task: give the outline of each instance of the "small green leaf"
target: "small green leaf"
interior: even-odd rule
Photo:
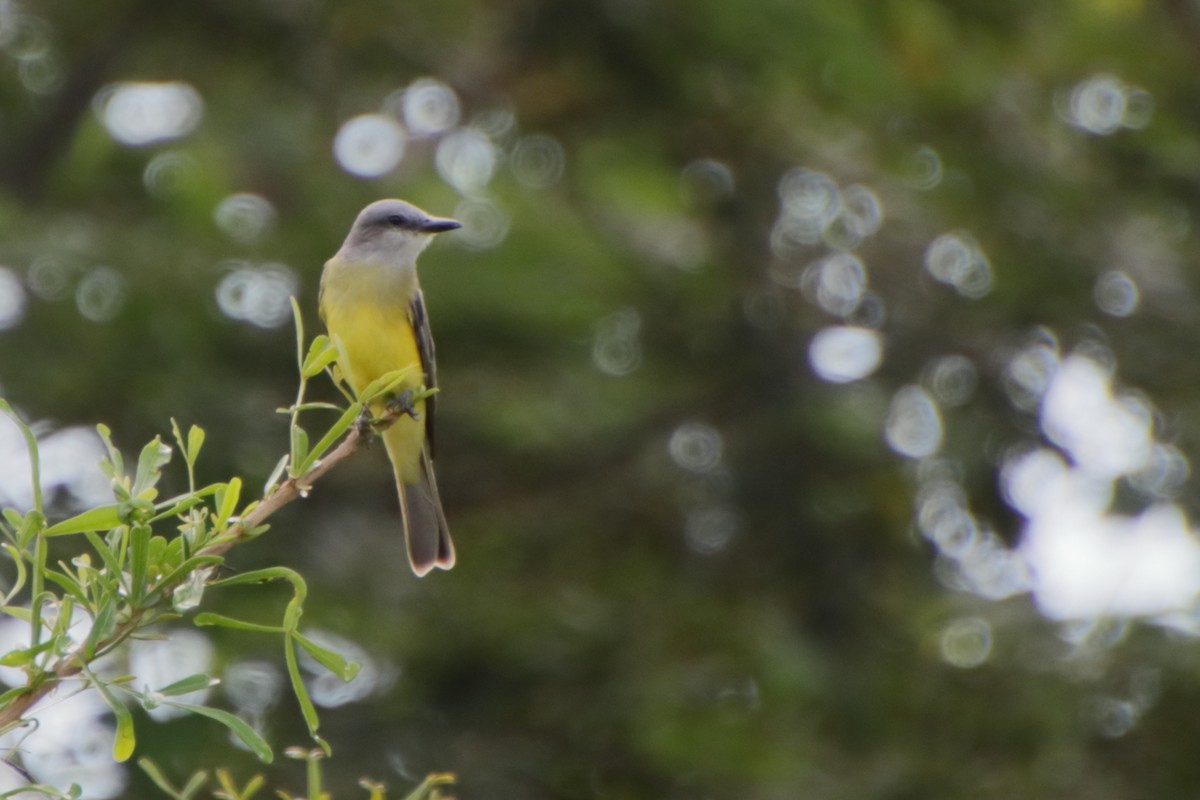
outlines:
[[[125,474],[123,458],[120,452],[113,443],[111,437],[111,430],[105,425],[101,423],[97,425],[97,433],[101,438],[106,448],[108,458],[106,458],[113,472],[108,476],[114,479]]]
[[[130,570],[129,583],[130,599],[135,605],[139,604],[147,589],[147,576],[149,561],[149,543],[151,535],[151,530],[148,526],[139,524],[132,527],[130,531],[129,544],[129,560]]]
[[[23,666],[30,663],[40,654],[50,648],[52,642],[44,642],[35,647],[10,651],[0,658],[0,665],[4,666],[17,667]]]
[[[298,465],[305,463],[307,459],[309,438],[306,431],[297,424],[293,424],[290,429],[291,449],[291,464]],[[293,477],[301,473],[294,471]]]
[[[303,321],[300,307],[298,301],[294,295],[289,298],[293,315],[296,334],[296,343],[297,363],[303,365],[304,341],[304,334]]]
[[[341,416],[312,449],[308,457],[302,463],[296,474],[303,476],[311,467],[354,423],[363,411],[361,403],[355,403],[345,410]]]
[[[100,645],[110,638],[116,627],[117,604],[110,598],[104,602],[95,618],[84,645],[84,651],[87,661],[93,659]]]
[[[198,626],[216,626],[246,631],[266,633],[281,633],[285,632],[284,628],[277,626],[265,625],[242,620],[210,612],[204,612],[197,615],[194,620],[194,624]]]
[[[359,399],[364,403],[368,403],[378,398],[393,392],[413,374],[415,368],[410,366],[402,369],[390,371],[371,382],[359,395]]]
[[[185,457],[188,463],[194,465],[197,459],[206,437],[204,430],[196,425],[189,427]]]
[[[233,477],[223,490],[217,493],[218,514],[216,524],[218,529],[223,529],[234,513],[240,498],[242,483],[241,478]]]
[[[319,725],[319,720],[317,712],[302,678],[297,659],[294,643],[291,636],[286,636],[285,641],[285,657],[287,669],[294,693],[299,704],[310,735],[316,738]]]
[[[23,528],[25,523],[25,517],[18,512],[15,508],[9,507],[5,507],[2,511],[3,517],[10,525],[15,532]]]
[[[111,575],[120,575],[123,569],[115,554],[104,538],[93,531],[85,531],[84,534],[93,548],[99,556],[105,567]]]
[[[121,511],[125,504],[115,504],[95,507],[86,511],[50,526],[44,533],[48,536],[55,536],[92,531],[108,530],[117,527],[122,524]]]
[[[27,577],[27,570],[24,559],[18,549],[14,546],[4,542],[1,546],[8,553],[14,564],[17,571],[16,577],[10,590],[0,601],[0,605],[7,605],[24,587]]]
[[[224,725],[245,744],[265,763],[271,763],[273,759],[273,751],[265,740],[245,721],[233,714],[222,710],[204,706],[169,701],[165,704],[212,719]]]
[[[163,688],[155,690],[160,694],[168,696],[176,696],[204,690],[216,685],[219,681],[211,676],[198,673],[174,682]]]
[[[146,757],[142,757],[137,760],[138,765],[158,789],[174,800],[190,800],[208,781],[207,773],[200,771],[194,773],[183,790],[176,790],[155,763]]]
[[[0,397],[0,413],[4,413],[20,430],[25,440],[30,463],[31,475],[30,479],[33,492],[34,510],[40,513],[44,512],[42,489],[40,481],[41,477],[40,458],[36,437],[32,430],[17,413],[8,402]]]
[[[199,792],[207,783],[209,779],[208,774],[203,771],[196,771],[191,777],[180,793],[182,800],[189,800]],[[245,796],[249,799],[249,794]]]
[[[284,474],[289,460],[289,455],[284,455],[279,460],[267,480],[264,486],[263,497],[270,495]]]
[[[81,669],[97,690],[116,718],[116,734],[113,747],[113,759],[119,763],[128,760],[135,748],[136,742],[132,716],[130,712],[123,702],[113,694],[106,683],[98,678],[85,665]]]
[[[320,664],[344,681],[350,681],[358,674],[361,665],[356,662],[347,661],[343,656],[327,648],[320,646],[297,631],[294,631],[290,634],[302,648]]]
[[[162,467],[168,463],[172,454],[172,448],[161,441],[161,437],[157,436],[144,446],[140,454],[132,491],[133,495],[139,495],[146,490],[156,485],[161,475]]]
[[[318,335],[312,342],[301,366],[301,375],[305,378],[310,378],[316,376],[327,366],[336,360],[338,356],[338,350],[326,335]]]
[[[289,568],[277,566],[248,571],[231,575],[214,582],[213,586],[230,586],[262,583],[274,580],[286,580],[293,583],[302,593],[306,593],[305,584],[300,574]]]

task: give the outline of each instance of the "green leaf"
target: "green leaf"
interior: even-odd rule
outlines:
[[[301,375],[305,378],[310,378],[319,374],[327,366],[336,360],[339,354],[337,348],[326,335],[318,335],[312,342],[301,366]]]
[[[267,480],[264,486],[263,495],[265,497],[271,494],[275,487],[282,477],[287,467],[289,460],[289,455],[284,454],[277,463]]]
[[[155,763],[146,757],[142,757],[137,760],[138,765],[157,788],[174,800],[190,800],[208,781],[207,773],[200,771],[194,773],[183,790],[176,790]]]
[[[217,529],[223,529],[236,510],[242,486],[241,478],[233,477],[222,491],[218,491],[216,501],[219,509],[216,524]]]
[[[25,526],[25,516],[19,513],[15,508],[10,507],[6,507],[2,509],[3,518],[7,521],[14,531],[19,531]]]
[[[275,580],[287,580],[299,588],[302,592],[306,593],[305,584],[302,577],[291,568],[276,566],[234,574],[214,582],[212,586],[230,586],[262,583]]]
[[[185,458],[188,464],[194,465],[204,442],[206,437],[204,430],[196,425],[192,425],[189,429],[185,454]]]
[[[24,559],[18,549],[14,546],[4,542],[1,546],[8,553],[12,560],[17,571],[16,577],[10,590],[0,601],[0,605],[7,605],[24,587],[27,577],[27,570]]]
[[[355,403],[345,410],[342,415],[316,444],[307,458],[302,463],[296,474],[303,476],[311,467],[354,423],[363,411],[361,403]]]
[[[172,449],[161,441],[161,437],[156,436],[141,450],[132,491],[133,495],[139,495],[144,491],[156,485],[161,475],[162,467],[169,462],[172,454]]]
[[[84,652],[86,660],[91,660],[95,657],[98,647],[110,637],[115,629],[116,625],[117,604],[110,598],[104,602],[99,611],[95,616],[94,621],[84,645]]]
[[[204,612],[197,615],[194,620],[194,624],[198,626],[216,626],[246,631],[266,633],[284,633],[285,629],[279,626],[266,625],[242,620],[210,612]]]
[[[44,575],[47,580],[61,587],[68,597],[85,606],[89,605],[89,600],[82,586],[71,573],[52,570],[47,570]]]
[[[174,682],[163,688],[156,690],[160,694],[168,696],[177,696],[207,689],[217,684],[218,680],[208,675],[198,673]]]
[[[233,714],[222,710],[204,706],[181,703],[167,700],[165,704],[203,716],[210,718],[224,725],[245,744],[265,763],[271,763],[273,759],[273,751],[265,740],[245,721]]]
[[[306,431],[297,424],[293,424],[290,429],[291,449],[291,463],[294,465],[299,465],[307,462],[308,446],[309,439]],[[300,474],[297,470],[293,470],[293,477]]]
[[[122,701],[113,694],[106,683],[95,676],[87,667],[83,665],[82,670],[96,688],[105,702],[113,713],[116,720],[116,734],[113,747],[113,759],[119,763],[126,761],[132,754],[136,745],[136,741],[132,716],[129,710]]]
[[[292,631],[289,635],[311,656],[319,663],[331,672],[347,682],[353,679],[359,672],[361,665],[356,662],[347,661],[343,656],[327,648],[320,646],[297,631]]]
[[[280,408],[276,409],[276,413],[287,414],[291,414],[297,412],[321,410],[326,411],[336,411],[340,412],[344,410],[344,406],[332,403],[312,401],[286,408]]]
[[[397,370],[389,371],[370,383],[359,395],[359,400],[364,403],[368,403],[380,397],[394,392],[394,390],[407,381],[414,371],[414,367],[410,366]]]
[[[304,332],[302,314],[298,301],[294,295],[289,298],[291,306],[296,334],[296,343],[297,363],[302,366],[304,355]]]
[[[116,576],[121,574],[123,569],[115,554],[104,538],[92,531],[85,531],[84,534],[110,574]]]
[[[44,533],[48,536],[57,536],[92,531],[108,530],[122,525],[121,512],[125,504],[114,504],[95,507],[48,527]]]
[[[107,462],[109,469],[105,470],[109,477],[115,481],[125,473],[123,458],[120,452],[113,443],[111,437],[111,431],[105,424],[97,424],[97,432],[104,444],[107,452]],[[102,469],[105,465],[102,462]]]
[[[16,412],[8,402],[0,397],[0,411],[10,418],[17,425],[25,440],[28,455],[30,460],[31,482],[34,498],[34,510],[44,515],[44,509],[41,485],[40,460],[36,437],[31,429]]]
[[[40,654],[50,648],[52,642],[44,642],[35,647],[10,651],[0,658],[0,666],[19,667],[30,663]]]
[[[285,657],[287,669],[294,693],[299,704],[310,735],[316,738],[319,725],[319,720],[317,712],[302,678],[297,659],[292,636],[286,636],[285,641]]]
[[[146,525],[135,525],[130,529],[129,548],[129,558],[130,572],[129,581],[130,599],[133,604],[139,605],[147,590],[147,575],[149,563],[149,544],[152,530]]]

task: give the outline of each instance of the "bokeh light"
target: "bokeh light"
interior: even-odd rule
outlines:
[[[24,315],[26,300],[25,290],[20,279],[14,271],[6,267],[0,266],[0,331],[16,327],[21,321]]]
[[[82,427],[69,427],[61,430],[39,435],[40,477],[43,490],[49,497],[60,491],[67,493],[67,498],[72,506],[90,506],[110,502],[112,497],[109,482],[97,466],[105,453],[103,444],[93,429]],[[30,483],[31,468],[25,441],[18,428],[5,416],[0,416],[0,504],[24,510],[33,506],[33,492]]]
[[[1094,135],[1110,135],[1123,128],[1143,128],[1149,123],[1153,110],[1153,98],[1145,90],[1126,84],[1115,76],[1101,73],[1090,77],[1075,85],[1070,92],[1064,108],[1060,108],[1060,113],[1069,124]]]
[[[267,661],[247,659],[234,661],[225,668],[221,685],[226,696],[237,711],[238,715],[247,721],[257,730],[262,730],[267,712],[280,702],[284,691],[284,677],[276,665]]]
[[[438,80],[430,78],[419,78],[390,98],[384,106],[390,110],[399,104],[401,118],[410,133],[418,137],[432,136],[450,131],[458,124],[460,113],[459,99],[453,89]]]
[[[849,326],[833,326],[818,331],[811,340],[808,350],[809,363],[816,375],[822,379],[834,383],[846,383],[867,377],[877,369],[882,361],[883,341],[878,331],[865,328]]]
[[[1060,364],[1043,399],[1040,421],[1047,437],[1071,456],[1074,463],[1086,473],[1108,478],[1135,472],[1145,465],[1151,453],[1151,412],[1136,396],[1114,397],[1111,388],[1111,373],[1090,358],[1072,354]]]
[[[641,318],[637,311],[631,308],[623,308],[602,319],[596,326],[593,340],[592,355],[593,364],[603,373],[615,377],[622,377],[633,373],[642,363],[642,349],[640,340]]]
[[[177,151],[168,151],[157,155],[149,161],[143,172],[143,184],[150,195],[159,199],[166,199],[177,195],[197,170],[197,164],[194,158],[185,153]]]
[[[276,218],[275,208],[265,197],[251,193],[237,193],[224,198],[214,209],[214,219],[219,228],[232,239],[241,243],[250,243],[262,238],[273,228]]]
[[[475,195],[490,182],[496,167],[498,154],[491,140],[480,131],[470,128],[463,128],[448,134],[439,142],[434,162],[441,177],[461,194]]]
[[[691,472],[703,473],[711,471],[719,465],[721,461],[723,442],[721,435],[716,429],[703,423],[689,422],[681,425],[672,432],[668,442],[668,451],[673,461],[680,467]]]
[[[96,96],[96,106],[102,122],[112,137],[123,145],[141,146],[180,138],[192,132],[203,118],[204,104],[200,94],[188,83],[173,81],[169,82],[134,82],[113,84],[103,88]]]
[[[818,260],[807,267],[801,277],[801,288],[809,299],[831,314],[844,317],[853,312],[862,300],[867,288],[867,273],[862,261],[852,253],[834,253]]]
[[[990,263],[972,236],[966,232],[959,231],[939,235],[927,248],[924,261],[926,269],[935,279],[954,288],[963,296],[975,299],[985,296],[992,288],[993,278]]]
[[[740,529],[740,516],[734,509],[726,505],[722,504],[690,510],[686,516],[684,532],[687,545],[691,551],[701,555],[713,555],[727,548]]]
[[[1109,271],[1100,276],[1096,282],[1094,290],[1095,301],[1100,310],[1114,317],[1128,317],[1137,310],[1140,299],[1138,286],[1124,271]]]
[[[890,447],[902,456],[918,459],[927,457],[938,451],[942,441],[943,429],[940,411],[934,399],[921,387],[911,385],[900,388],[893,396],[885,424],[885,438]]]
[[[117,316],[124,304],[126,293],[126,280],[120,273],[111,267],[99,266],[87,271],[76,286],[75,296],[76,306],[83,317],[93,322],[108,322]]]
[[[453,217],[464,225],[457,233],[453,240],[475,250],[484,250],[494,248],[503,242],[511,228],[511,221],[508,215],[490,200],[482,198],[465,198],[454,208]]]
[[[406,131],[394,117],[384,114],[364,114],[347,120],[339,129],[333,141],[334,158],[341,168],[352,175],[363,178],[377,178],[390,172],[398,166],[403,157],[406,147]]]
[[[928,387],[941,407],[948,408],[960,406],[970,401],[978,384],[978,372],[970,359],[960,355],[948,355],[934,360],[926,366],[926,371]]]
[[[518,140],[509,157],[509,165],[517,181],[524,186],[537,189],[549,187],[561,180],[565,167],[565,156],[562,145],[553,137],[542,135],[529,135]]]
[[[693,205],[710,205],[732,196],[735,189],[735,182],[732,170],[726,163],[710,158],[703,158],[692,161],[683,169],[680,179],[680,188],[683,199]]]
[[[276,328],[291,320],[290,297],[296,293],[299,283],[294,271],[288,266],[278,263],[269,263],[258,265],[238,261],[226,263],[223,267],[231,271],[221,279],[216,289],[216,298],[219,309],[229,318],[250,323],[260,328]]]
[[[907,184],[917,190],[927,191],[936,187],[942,182],[943,174],[943,169],[940,156],[932,147],[922,146],[912,153],[907,159],[903,176]]]
[[[989,658],[992,648],[992,632],[990,623],[981,617],[969,617],[953,621],[943,629],[941,640],[941,650],[943,659],[953,666],[963,669],[970,669],[980,666]]]

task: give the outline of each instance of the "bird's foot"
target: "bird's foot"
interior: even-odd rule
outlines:
[[[414,420],[420,420],[420,413],[416,408],[412,399],[414,393],[412,389],[406,389],[399,395],[390,399],[384,404],[384,413],[377,418],[369,420],[372,429],[378,432],[386,429],[402,417],[407,415]]]

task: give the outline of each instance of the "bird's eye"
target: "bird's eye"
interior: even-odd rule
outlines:
[[[393,214],[388,216],[387,220],[389,224],[394,227],[402,227],[405,221],[404,217],[398,214]]]

